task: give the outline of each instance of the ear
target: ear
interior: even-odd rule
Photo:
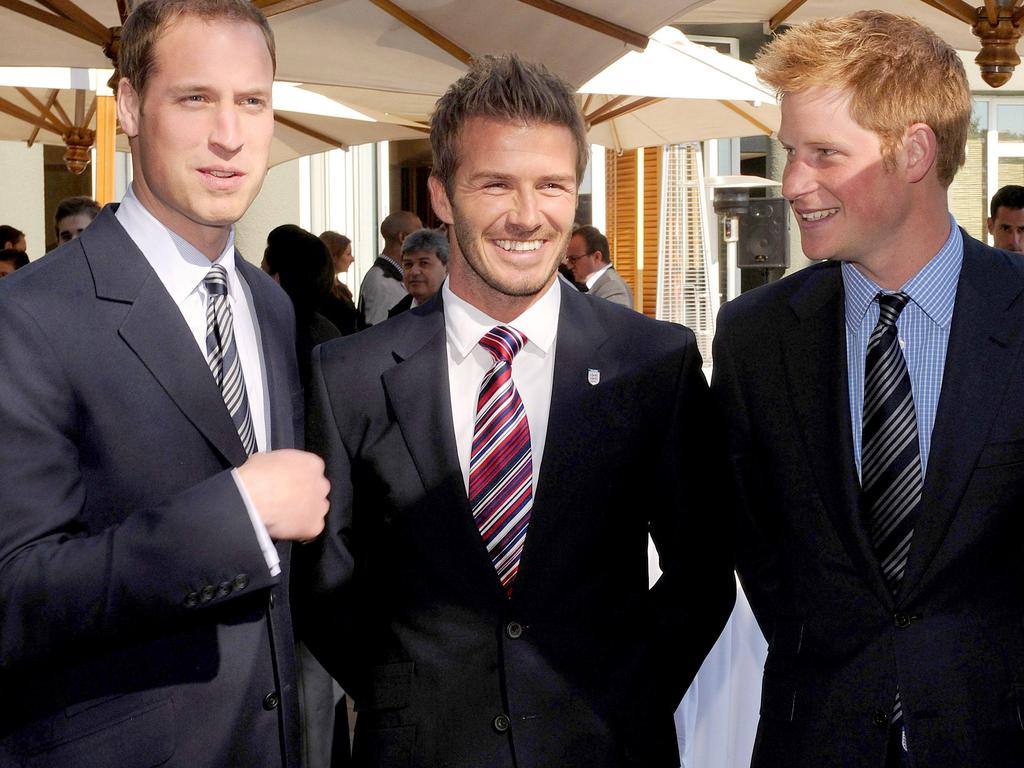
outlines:
[[[987,229],[988,233],[994,235],[994,219],[991,217],[987,217]]]
[[[454,221],[451,203],[444,185],[436,176],[432,175],[428,177],[428,186],[431,198],[432,208],[439,219],[446,224],[451,225]]]
[[[935,134],[931,127],[924,123],[915,123],[908,127],[904,135],[903,148],[905,155],[905,166],[908,180],[912,183],[922,181],[934,167],[938,149]]]
[[[139,134],[139,125],[141,114],[141,98],[127,78],[123,77],[119,80],[116,97],[117,117],[123,132],[129,139],[133,139]]]

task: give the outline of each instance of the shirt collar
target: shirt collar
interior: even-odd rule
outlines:
[[[560,281],[556,279],[536,302],[511,322],[501,323],[453,293],[446,278],[442,288],[447,338],[460,361],[469,355],[485,334],[497,325],[511,326],[527,337],[527,349],[531,348],[544,357],[552,350],[556,336],[561,297]]]
[[[963,260],[963,236],[954,218],[950,215],[950,233],[942,247],[926,264],[898,290],[908,294],[911,300],[938,326],[948,328],[951,322],[955,300],[956,288]],[[845,293],[846,323],[853,332],[857,330],[876,295],[880,292],[887,293],[864,275],[850,262],[844,262],[841,267]]]
[[[586,278],[585,283],[588,289],[592,289],[597,280],[613,265],[607,264],[601,268],[593,272]]]
[[[399,273],[404,275],[404,270],[401,263],[382,252],[379,257],[389,263],[397,269]]]
[[[130,185],[116,213],[119,221],[153,268],[176,304],[181,305],[202,283],[213,264],[221,264],[226,269],[229,286],[237,280],[234,252],[234,226],[231,227],[225,248],[216,261],[212,262],[199,250],[157,220],[134,194]]]

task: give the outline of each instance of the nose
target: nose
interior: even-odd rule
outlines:
[[[541,225],[540,205],[537,191],[531,188],[517,190],[511,197],[511,204],[506,217],[507,224],[511,230],[520,235],[535,232]]]
[[[210,143],[229,154],[233,154],[239,150],[243,144],[240,118],[235,103],[223,102],[218,104],[214,114],[214,120],[211,130]]]
[[[1024,231],[1018,229],[1013,232],[1013,250],[1017,252],[1024,252]]]
[[[809,193],[816,187],[815,172],[805,163],[796,158],[791,157],[787,161],[783,174],[782,196],[792,202]]]

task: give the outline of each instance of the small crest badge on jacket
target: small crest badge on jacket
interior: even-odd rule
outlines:
[[[600,382],[601,374],[599,369],[590,368],[588,369],[587,378],[589,385],[596,386]]]

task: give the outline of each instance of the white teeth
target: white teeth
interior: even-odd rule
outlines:
[[[208,172],[214,176],[220,178],[229,178],[234,176],[236,173],[228,171],[222,171],[212,170]]]
[[[838,212],[838,208],[815,211],[807,213],[800,213],[801,218],[806,221],[817,221],[828,217]]]
[[[496,244],[502,249],[510,251],[531,251],[536,250],[544,244],[543,240],[522,241],[510,240],[495,240]]]

